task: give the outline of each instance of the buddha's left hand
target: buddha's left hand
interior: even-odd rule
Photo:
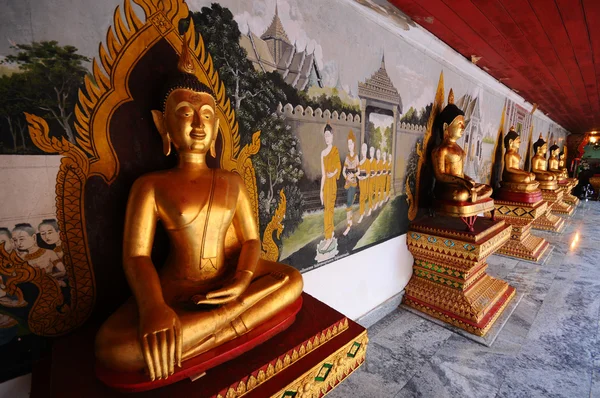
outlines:
[[[227,303],[239,297],[247,288],[252,280],[253,273],[246,271],[238,271],[235,276],[231,284],[228,285],[223,288],[208,293],[206,296],[202,295],[197,295],[192,297],[192,301],[197,305],[206,304],[215,305]]]

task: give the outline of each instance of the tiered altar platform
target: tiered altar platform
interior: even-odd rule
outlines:
[[[486,272],[487,266],[486,259],[509,240],[512,227],[502,220],[494,220],[478,217],[473,226],[473,231],[465,230],[465,225],[458,217],[422,217],[411,224],[407,239],[409,250],[414,255],[413,276],[406,287],[403,301],[406,305],[479,336],[484,336],[492,326],[515,294],[515,289],[503,281],[489,276]]]
[[[96,377],[93,344],[99,324],[88,324],[74,333],[55,341],[50,357],[39,363],[33,371],[32,398],[51,397],[84,397],[89,398],[129,396],[142,397],[213,397],[217,398],[252,397],[269,397],[324,396],[364,362],[368,340],[367,333],[364,328],[307,294],[303,293],[303,304],[294,321],[287,329],[258,346],[232,360],[207,370],[205,374],[199,374],[168,386],[133,395],[107,387]]]

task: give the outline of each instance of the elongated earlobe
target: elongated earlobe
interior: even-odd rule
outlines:
[[[219,120],[218,117],[215,123],[215,133],[214,131],[215,136],[213,140],[212,141],[210,148],[210,155],[214,158],[216,159],[216,140],[218,136],[219,130]]]
[[[151,111],[153,117],[154,123],[161,137],[163,146],[163,152],[167,157],[171,151],[171,140],[169,135],[164,125],[164,117],[161,111],[155,110]]]

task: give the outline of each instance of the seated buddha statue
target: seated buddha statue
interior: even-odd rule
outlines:
[[[504,157],[504,166],[502,174],[502,180],[501,184],[502,188],[510,191],[521,192],[531,192],[537,189],[539,183],[535,181],[536,177],[534,173],[525,171],[520,167],[521,157],[518,152],[521,142],[520,136],[515,130],[512,125],[504,140],[504,145],[506,149]]]
[[[168,378],[185,361],[248,332],[267,321],[295,302],[302,293],[303,283],[301,274],[290,266],[260,259],[261,248],[257,224],[244,182],[237,174],[225,170],[208,168],[206,161],[207,152],[214,156],[219,124],[213,92],[195,76],[189,51],[185,45],[178,66],[179,71],[167,83],[162,110],[152,110],[153,120],[163,141],[163,150],[167,156],[173,147],[177,153],[178,164],[175,168],[143,175],[135,181],[130,191],[126,212],[123,247],[123,268],[133,296],[104,322],[96,337],[95,350],[97,361],[104,367],[120,372],[137,372],[145,370],[151,380]],[[150,258],[158,220],[162,222],[170,241],[170,253],[166,262],[158,272]],[[225,247],[231,236],[226,232],[232,227],[242,249],[237,261],[228,261],[225,256]]]
[[[464,112],[455,105],[453,91],[450,90],[448,104],[437,117],[436,122],[438,129],[442,131],[443,137],[441,144],[434,148],[431,154],[435,179],[435,195],[437,200],[456,202],[476,202],[490,197],[493,192],[492,188],[488,185],[477,183],[463,172],[465,153],[456,142],[462,135],[465,129]]]
[[[559,157],[560,147],[555,143],[549,148],[550,156],[548,160],[548,171],[553,172],[557,177],[559,181],[568,178],[564,175],[566,170],[560,169],[560,162]]]
[[[540,133],[539,139],[533,144],[534,153],[535,154],[532,159],[532,171],[536,176],[536,180],[540,182],[539,188],[553,190],[557,189],[557,177],[554,173],[546,171],[547,165],[546,156],[547,148],[547,144]]]
[[[568,170],[566,166],[566,156],[564,151],[561,151],[559,154],[559,169],[562,170],[566,178],[568,178]]]

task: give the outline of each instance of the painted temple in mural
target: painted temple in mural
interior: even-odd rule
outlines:
[[[272,22],[265,32],[259,36],[248,29],[248,32],[240,36],[240,46],[246,50],[249,59],[257,71],[266,72],[276,71],[284,78],[285,82],[299,90],[304,90],[313,86],[323,87],[320,73],[313,53],[309,54],[306,49],[300,50],[296,44],[290,41],[278,14],[278,6],[276,5]]]

